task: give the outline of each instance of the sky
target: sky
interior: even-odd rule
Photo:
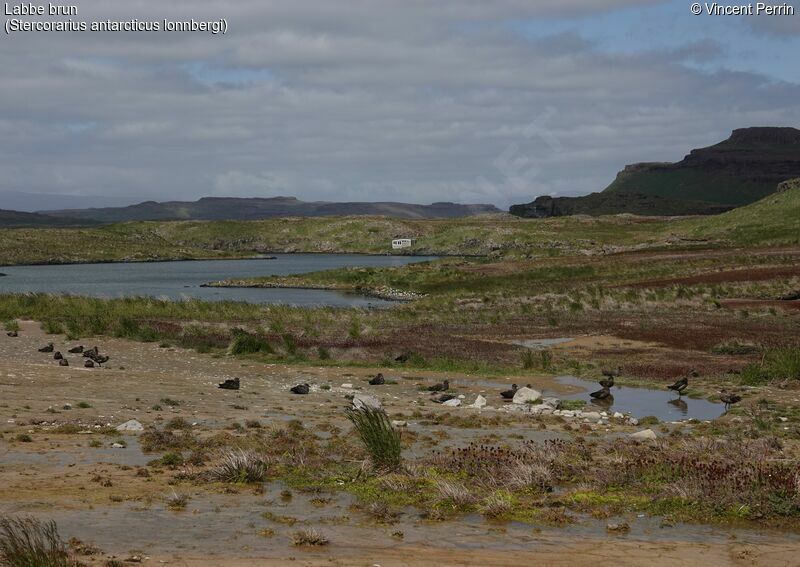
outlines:
[[[678,161],[692,148],[708,146],[728,137],[732,129],[750,126],[800,126],[800,16],[693,16],[688,0],[242,0],[236,2],[131,0],[126,2],[78,1],[76,16],[40,16],[26,21],[227,20],[227,32],[14,32],[0,36],[0,208],[26,210],[131,204],[147,200],[192,200],[205,196],[268,197],[283,195],[309,200],[491,203],[503,208],[544,195],[576,195],[603,190],[625,164],[643,161]]]

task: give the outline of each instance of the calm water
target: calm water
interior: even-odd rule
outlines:
[[[614,398],[606,405],[601,405],[601,402],[592,402],[588,393],[600,389],[599,384],[591,382],[572,376],[563,376],[556,379],[561,383],[579,386],[588,390],[582,393],[564,396],[565,399],[580,399],[590,402],[584,410],[601,409],[613,412],[617,411],[630,414],[637,417],[654,416],[663,421],[679,421],[688,419],[711,420],[717,418],[725,412],[723,404],[715,403],[702,399],[691,399],[684,396],[679,399],[675,393],[666,389],[635,388],[620,386],[615,386],[610,390]]]
[[[254,303],[277,303],[304,306],[320,305],[339,306],[389,306],[391,302],[341,292],[320,290],[220,288],[202,288],[201,284],[232,278],[238,279],[262,276],[298,274],[344,267],[388,267],[432,260],[431,257],[348,255],[333,254],[284,254],[272,259],[194,261],[173,262],[0,267],[6,277],[0,277],[0,293],[40,292],[104,297],[145,296],[173,299],[195,298],[213,301],[230,300]]]

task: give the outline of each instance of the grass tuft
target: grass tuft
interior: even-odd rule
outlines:
[[[234,451],[232,450],[225,454],[222,460],[209,471],[209,476],[212,480],[233,483],[253,483],[263,481],[266,475],[267,468],[267,464],[264,458],[260,455],[252,451],[246,451],[242,450]]]
[[[346,415],[355,427],[375,467],[382,470],[395,471],[401,467],[401,446],[400,433],[395,430],[384,410],[367,407],[359,409],[346,409]]]
[[[0,521],[0,564],[12,567],[76,567],[81,564],[70,557],[67,547],[61,539],[54,522],[42,522],[34,518],[14,518],[2,517]]]

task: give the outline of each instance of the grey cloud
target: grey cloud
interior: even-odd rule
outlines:
[[[216,37],[199,34],[44,34],[4,37],[0,57],[5,74],[0,93],[0,191],[105,196],[130,200],[195,198],[205,195],[295,195],[304,199],[399,200],[426,202],[441,200],[492,202],[503,206],[545,193],[574,194],[602,189],[625,162],[680,158],[687,149],[716,142],[738,126],[800,123],[798,85],[774,83],[759,75],[727,72],[703,73],[682,66],[686,57],[714,57],[714,43],[694,44],[673,53],[602,54],[580,36],[565,34],[531,42],[512,35],[502,23],[517,18],[581,15],[644,3],[631,1],[424,1],[260,2],[248,0],[223,6],[216,2],[81,3],[81,17],[229,17],[231,33]],[[523,165],[511,178],[497,168],[502,156]],[[527,127],[547,112],[544,137]]]

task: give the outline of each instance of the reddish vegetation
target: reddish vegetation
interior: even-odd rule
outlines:
[[[730,300],[721,300],[722,306],[728,309],[738,310],[745,309],[751,309],[755,310],[772,308],[777,309],[800,311],[800,300],[761,300],[739,299],[734,299]]]
[[[800,277],[800,265],[796,266],[783,266],[763,268],[741,269],[720,271],[686,277],[643,281],[618,287],[648,288],[659,287],[665,287],[675,285],[689,285],[711,283],[721,283],[755,281],[764,281],[783,278]]]

